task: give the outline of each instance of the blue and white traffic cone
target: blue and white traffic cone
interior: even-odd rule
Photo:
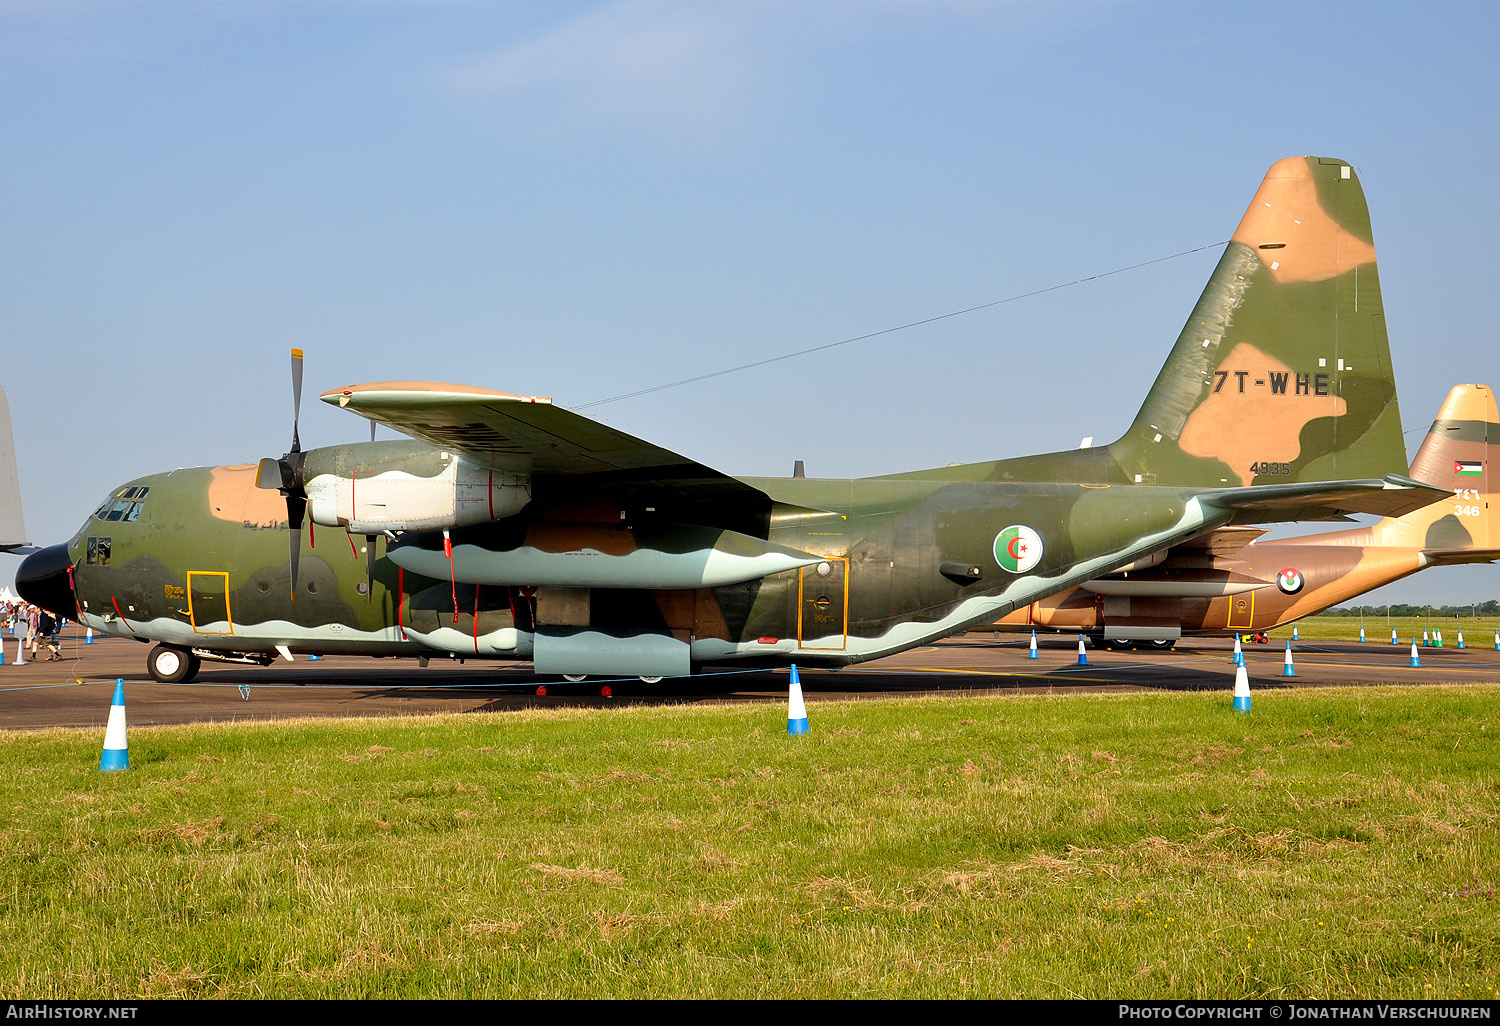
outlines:
[[[1238,667],[1243,667],[1245,664],[1240,635],[1236,634],[1235,637],[1234,647],[1233,664]]]
[[[1039,656],[1036,633],[1034,630],[1031,634],[1028,656],[1029,659],[1037,659]]]
[[[1456,649],[1465,649],[1465,645],[1462,631],[1460,628],[1457,633],[1457,640]]]
[[[1396,629],[1392,627],[1391,640],[1391,644],[1396,645],[1399,643]]]
[[[1294,667],[1291,646],[1291,642],[1289,640],[1286,646],[1283,673],[1283,677],[1296,677]]]
[[[1365,628],[1362,623],[1360,629],[1359,643],[1366,643],[1366,635]]]
[[[1431,639],[1429,630],[1424,627],[1422,643],[1423,647],[1431,647]]]
[[[1496,651],[1500,651],[1500,630],[1496,630],[1494,640],[1494,648]]]
[[[1292,639],[1294,641],[1300,640],[1299,636],[1298,627],[1294,624]]]
[[[1078,650],[1077,665],[1082,666],[1088,666],[1089,664],[1085,650],[1084,636],[1080,632],[1078,644]]]
[[[118,677],[109,715],[99,771],[105,772],[129,769],[129,764],[123,686],[123,679]]]
[[[807,716],[803,695],[796,666],[792,664],[790,671],[788,716],[788,736],[795,736],[811,732]]]
[[[1413,638],[1410,653],[1410,667],[1420,667],[1418,648],[1415,635]]]
[[[90,645],[94,644],[94,635],[91,627],[86,629],[85,644]]]
[[[1242,664],[1236,667],[1235,681],[1233,695],[1233,709],[1238,712],[1249,712],[1251,708],[1251,699],[1246,667]]]

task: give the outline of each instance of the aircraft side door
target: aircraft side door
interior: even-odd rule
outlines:
[[[217,571],[188,571],[189,614],[195,633],[219,635],[233,634],[228,585],[228,573]]]
[[[799,574],[797,627],[799,648],[807,650],[842,651],[847,647],[849,561],[848,557],[831,557],[811,566],[802,567]]]
[[[1255,590],[1229,596],[1229,612],[1227,618],[1226,627],[1230,629],[1248,629],[1253,627],[1254,620]]]

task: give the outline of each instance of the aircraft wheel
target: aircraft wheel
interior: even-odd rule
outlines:
[[[1155,639],[1150,641],[1151,647],[1160,650],[1171,650],[1176,644],[1175,640],[1169,639]]]
[[[648,684],[655,684],[659,683],[663,680],[663,676],[659,675],[649,676],[643,676],[638,677],[642,682]]]
[[[166,683],[179,683],[191,679],[201,666],[199,658],[189,651],[172,646],[162,644],[157,646],[149,653],[147,663],[148,672],[156,681]]]
[[[581,682],[587,678],[587,674],[565,674],[561,674],[564,680],[574,683]]]
[[[1123,639],[1111,639],[1106,642],[1106,647],[1112,650],[1123,650],[1131,648],[1132,644],[1129,640]]]

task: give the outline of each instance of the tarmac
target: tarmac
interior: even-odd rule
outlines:
[[[576,684],[536,675],[529,663],[464,662],[434,657],[424,669],[413,659],[332,656],[316,660],[301,656],[264,667],[205,661],[194,681],[174,685],[155,682],[144,672],[148,645],[100,636],[90,645],[76,629],[64,634],[62,662],[15,663],[19,639],[0,635],[6,661],[0,668],[0,730],[105,726],[116,680],[123,679],[131,726],[313,717],[354,717],[513,710],[541,707],[786,700],[787,671],[720,671],[648,684],[636,679],[591,679]],[[1138,691],[1222,691],[1227,697],[1233,690],[1232,638],[1183,639],[1172,651],[1113,651],[1088,647],[1088,666],[1078,666],[1076,635],[1039,636],[1039,659],[1028,659],[1029,635],[969,634],[843,670],[798,669],[807,701],[964,693],[1075,694]],[[1295,677],[1283,677],[1284,643],[1244,646],[1252,691],[1294,687],[1500,683],[1500,653],[1487,643],[1465,649],[1419,647],[1421,667],[1410,667],[1410,643],[1300,641],[1293,643]]]

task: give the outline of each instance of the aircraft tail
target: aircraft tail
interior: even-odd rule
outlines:
[[[1380,477],[1405,470],[1405,453],[1367,205],[1354,169],[1344,161],[1315,156],[1279,160],[1267,173],[1130,429],[1107,450],[1127,482],[1222,489]]]
[[[19,552],[33,552],[26,539],[10,410],[3,388],[0,388],[0,551]]]
[[[1490,469],[1500,463],[1500,414],[1492,387],[1462,383],[1451,390],[1414,459],[1410,471],[1411,477],[1451,491],[1449,498],[1402,517],[1381,521],[1372,529],[1377,543],[1407,545],[1423,549],[1430,564],[1486,562],[1500,557],[1500,527],[1496,523],[1500,501]]]

